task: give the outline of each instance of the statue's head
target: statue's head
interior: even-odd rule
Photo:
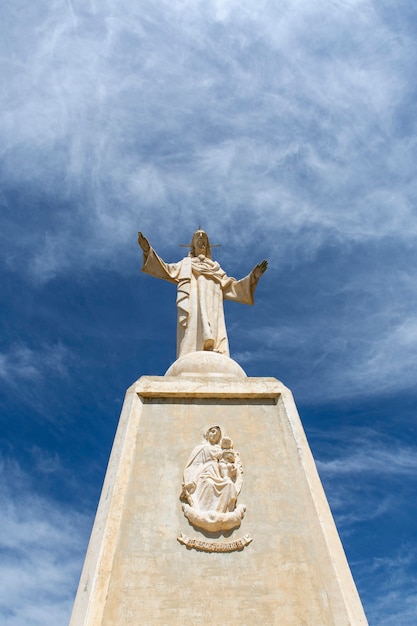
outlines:
[[[220,443],[222,449],[229,449],[233,448],[233,443],[230,437],[224,436],[226,437],[223,437]]]
[[[194,234],[191,241],[190,248],[190,256],[195,257],[203,255],[211,259],[211,249],[209,240],[207,235],[205,231],[198,229]]]
[[[205,437],[210,444],[215,445],[213,444],[218,444],[222,436],[222,432],[221,431],[220,426],[216,425],[210,427],[207,431],[205,435]]]

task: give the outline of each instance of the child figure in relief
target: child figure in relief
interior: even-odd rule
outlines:
[[[237,467],[235,463],[236,459],[236,454],[233,448],[233,444],[232,440],[228,437],[223,437],[220,443],[221,448],[222,452],[221,456],[219,460],[219,469],[220,473],[223,478],[228,478],[234,481],[236,479],[237,471]]]

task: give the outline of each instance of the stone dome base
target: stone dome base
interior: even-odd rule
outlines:
[[[174,362],[169,368],[164,376],[218,376],[237,377],[242,378],[248,376],[237,362],[227,356],[211,351],[197,351],[185,355]]]

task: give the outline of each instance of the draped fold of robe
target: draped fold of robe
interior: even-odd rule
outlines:
[[[250,274],[244,278],[240,280],[227,276],[218,263],[206,257],[186,257],[177,263],[167,264],[159,256],[151,247],[149,253],[145,254],[142,271],[155,277],[167,280],[177,285],[177,358],[199,350],[213,350],[229,357],[229,349],[225,323],[223,304],[224,299],[252,305],[254,301],[254,292],[256,284]]]
[[[239,479],[238,486],[229,478],[221,476],[218,461],[222,454],[221,446],[217,445],[211,445],[207,443],[198,446],[194,449],[187,463],[184,473],[184,485],[194,484],[195,488],[192,492],[193,506],[198,510],[204,512],[211,512],[215,511],[219,513],[232,512],[235,508],[236,501],[241,485],[241,476],[239,473]]]

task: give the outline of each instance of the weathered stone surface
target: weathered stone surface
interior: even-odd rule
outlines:
[[[91,626],[213,624],[226,621],[229,625],[252,626],[257,623],[285,626],[355,626],[367,623],[290,391],[275,379],[166,376],[141,378],[128,390],[105,481],[70,626]],[[183,471],[193,447],[211,424],[217,424],[237,442],[244,471],[244,480],[240,496],[247,508],[240,527],[230,531],[209,532],[193,527],[184,516],[179,496],[183,479]]]
[[[187,354],[175,361],[166,372],[164,376],[186,376],[190,377],[201,376],[233,377],[246,378],[246,374],[239,364],[229,357],[212,351],[198,351]]]

